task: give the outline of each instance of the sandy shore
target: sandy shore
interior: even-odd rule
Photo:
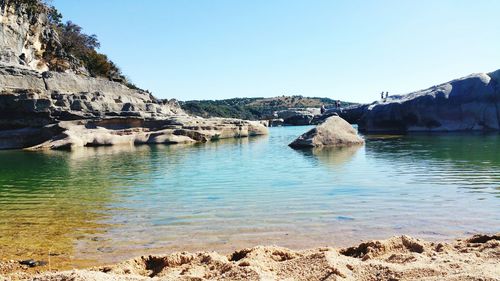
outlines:
[[[493,235],[478,235],[465,239],[460,239],[450,243],[429,242],[406,236],[393,237],[387,240],[365,242],[353,247],[339,249],[331,248],[319,248],[299,251],[273,246],[261,246],[239,250],[227,256],[215,252],[175,253],[163,256],[145,256],[113,265],[88,269],[58,272],[32,273],[25,272],[18,262],[5,262],[0,264],[0,280],[149,280],[225,280],[436,280],[500,280],[500,233]]]

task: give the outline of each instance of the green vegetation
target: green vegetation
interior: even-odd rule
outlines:
[[[56,9],[55,7],[50,7],[48,15],[49,15],[49,20],[58,34],[62,49],[68,55],[77,58],[92,76],[97,77],[106,77],[110,79],[121,81],[126,81],[119,68],[104,54],[98,52],[100,44],[95,34],[89,35],[82,32],[82,28],[76,24],[70,21],[63,23],[61,22],[62,16]],[[60,66],[55,65],[56,70]]]
[[[63,23],[56,21],[61,19],[57,16],[52,20],[56,20],[54,27],[58,33],[62,48],[66,54],[73,56],[79,60],[92,76],[107,77],[111,79],[117,79],[121,81],[125,81],[125,79],[121,73],[121,71],[107,56],[96,51],[101,46],[96,35],[88,35],[82,32],[82,28],[70,21]],[[56,15],[59,13],[55,12]]]
[[[335,107],[335,100],[328,98],[309,97],[297,96],[282,96],[271,98],[237,98],[221,100],[199,100],[180,102],[181,107],[187,112],[194,115],[205,117],[216,117],[235,118],[251,120],[256,120],[265,119],[271,116],[275,111],[284,110],[291,108],[301,108],[314,107],[318,108],[322,106],[331,107]],[[343,107],[353,104],[349,102],[341,102]]]

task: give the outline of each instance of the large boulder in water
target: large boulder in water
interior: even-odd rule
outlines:
[[[483,73],[475,74],[426,89],[401,96],[393,96],[386,100],[373,103],[367,107],[359,123],[359,130],[365,132],[393,132],[400,133],[420,131],[484,131],[500,129],[500,70],[490,73]]]
[[[343,119],[337,116],[332,116],[326,120],[326,121],[302,135],[288,145],[293,148],[323,147],[324,146],[344,146],[359,145],[364,143],[364,140],[358,135],[356,130],[347,122]]]

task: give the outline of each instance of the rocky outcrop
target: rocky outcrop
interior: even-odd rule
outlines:
[[[46,14],[36,15],[30,13],[26,7],[22,7],[14,1],[3,0],[0,4],[1,27],[0,30],[0,62],[4,64],[18,66],[24,66],[41,71],[46,71],[48,68],[41,58],[44,51],[44,39],[48,39],[51,32],[47,25],[48,20]]]
[[[112,117],[123,117],[164,118],[173,115],[180,115],[184,114],[175,100],[165,101],[156,99],[148,93],[130,89],[119,83],[100,78],[93,78],[70,73],[45,72],[41,73],[27,69],[0,65],[0,129],[15,129],[27,127],[39,127],[60,121]]]
[[[88,75],[89,73],[80,60],[65,52],[60,39],[59,34],[52,24],[48,15],[56,11],[46,5],[44,1],[36,0],[0,0],[0,7],[1,26],[0,31],[0,63],[9,66],[22,67],[41,72],[49,70],[57,70],[59,71],[68,70],[76,73]]]
[[[325,113],[315,116],[311,123],[314,124],[318,124],[324,122],[328,118],[332,116],[339,116],[346,121],[351,124],[357,124],[365,112],[369,105],[365,104],[356,104],[345,107],[341,108],[333,108],[327,109]]]
[[[487,131],[500,129],[500,69],[494,72],[475,74],[426,89],[401,96],[391,96],[387,100],[374,103],[368,106],[359,121],[359,130],[365,132],[394,132],[398,133],[426,131]]]
[[[243,137],[267,133],[267,129],[259,123],[232,119],[205,119],[188,116],[180,107],[176,100],[158,100],[148,92],[130,88],[121,83],[109,79],[89,77],[85,70],[78,71],[75,67],[65,67],[65,72],[47,71],[48,65],[44,58],[44,54],[47,48],[58,48],[57,35],[51,35],[54,30],[49,27],[43,5],[39,7],[43,12],[30,13],[28,4],[6,1],[1,1],[0,54],[0,149],[35,148],[67,149],[83,146],[158,143],[172,144],[177,143],[204,142],[220,138]]]
[[[187,116],[177,116],[161,120],[147,120],[140,118],[118,118],[94,120],[64,121],[44,127],[42,131],[47,138],[42,143],[34,145],[29,149],[63,149],[68,150],[83,147],[122,145],[161,144],[181,144],[211,141],[226,138],[239,138],[267,134],[267,129],[257,121],[246,121],[235,119],[214,118],[209,119]],[[18,139],[21,147],[29,147],[30,143],[24,139]]]
[[[320,115],[320,108],[295,108],[293,109],[289,109],[275,112],[274,117],[276,119],[283,119],[283,124],[286,125],[296,126],[305,125],[311,125],[313,120],[316,116]]]
[[[175,100],[158,100],[148,93],[129,89],[122,84],[104,79],[86,77],[72,73],[39,72],[13,67],[0,66],[0,149],[33,148],[68,149],[84,146],[114,145],[121,144],[144,144],[161,143],[165,144],[203,142],[220,138],[243,137],[268,133],[267,129],[258,122],[218,118],[206,119],[189,116],[182,111]]]
[[[33,147],[39,149],[71,149],[75,147],[126,144],[144,144],[161,143],[165,144],[203,142],[220,138],[243,137],[267,133],[267,129],[258,122],[218,118],[206,119],[189,116],[183,112],[175,100],[158,100],[148,93],[130,89],[119,83],[99,78],[93,78],[71,73],[42,72],[10,66],[0,66],[0,149],[12,149]]]
[[[359,136],[354,128],[348,122],[337,116],[332,116],[326,120],[326,121],[302,135],[292,142],[289,146],[293,148],[307,148],[312,147],[335,146],[344,146],[359,145],[364,143],[364,140]]]

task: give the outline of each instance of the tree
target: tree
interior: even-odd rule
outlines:
[[[98,40],[96,35],[89,35],[82,33],[82,28],[76,24],[70,21],[69,21],[64,24],[58,25],[58,31],[61,42],[63,48],[66,52],[75,56],[79,58],[82,58],[90,51],[100,47],[100,44]]]
[[[63,24],[60,24],[56,27],[58,31],[60,40],[62,47],[66,53],[75,57],[80,60],[92,76],[97,76],[108,77],[108,78],[125,80],[121,73],[120,69],[105,55],[96,51],[100,47],[100,43],[98,40],[96,34],[88,35],[82,32],[82,28],[76,24],[70,21]]]
[[[48,13],[48,15],[49,23],[53,24],[55,26],[60,26],[62,23],[62,15],[54,6],[50,6]]]

